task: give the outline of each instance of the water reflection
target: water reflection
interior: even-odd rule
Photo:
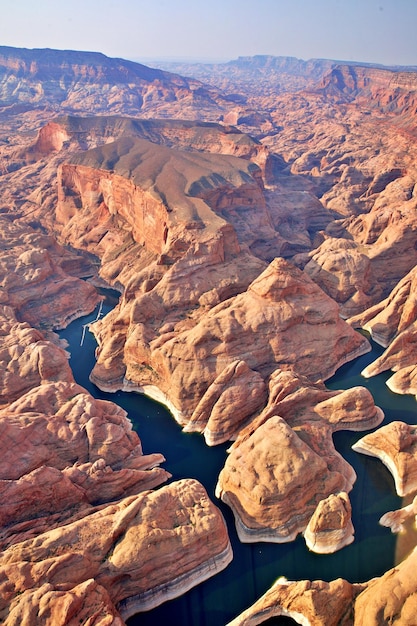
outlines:
[[[105,394],[89,382],[88,376],[94,364],[95,341],[91,334],[87,333],[82,348],[80,344],[82,325],[95,318],[95,313],[76,321],[59,334],[69,342],[71,355],[70,361],[76,380],[96,397],[115,401],[127,411],[142,441],[144,453],[161,452],[167,458],[164,466],[173,476],[173,481],[187,476],[199,480],[222,511],[228,526],[235,558],[227,569],[184,595],[149,612],[137,615],[128,620],[129,626],[144,626],[167,623],[171,626],[224,626],[257,599],[282,575],[290,580],[317,579],[328,581],[342,576],[352,582],[361,582],[382,574],[395,563],[396,537],[388,530],[377,523],[383,513],[401,507],[401,500],[396,496],[392,476],[379,460],[352,452],[351,447],[364,433],[339,432],[334,435],[334,442],[337,449],[355,469],[357,481],[350,495],[353,509],[352,517],[355,530],[355,542],[334,555],[318,555],[307,551],[302,537],[290,544],[241,544],[236,535],[232,513],[228,508],[215,499],[214,492],[217,477],[224,463],[227,445],[208,448],[199,434],[184,434],[171,416],[162,406],[143,396],[127,393]],[[388,373],[368,380],[360,376],[362,369],[382,352],[381,347],[373,346],[373,351],[342,367],[327,384],[330,389],[343,389],[358,385],[367,386],[386,415],[386,422],[399,419],[409,423],[416,423],[415,398],[395,395],[385,385]],[[294,623],[275,618],[267,624]],[[105,306],[104,313],[111,307]]]

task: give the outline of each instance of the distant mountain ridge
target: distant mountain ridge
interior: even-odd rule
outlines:
[[[396,72],[412,71],[417,73],[417,66],[404,67],[398,66],[387,67],[380,64],[376,64],[316,58],[305,60],[290,56],[254,55],[256,56],[241,56],[236,59],[223,63],[158,62],[153,65],[157,68],[179,73],[184,76],[190,76],[225,90],[241,90],[245,93],[247,88],[256,82],[259,89],[269,93],[272,82],[277,93],[282,93],[309,88],[319,82],[329,73],[337,67],[360,67],[370,69],[378,69]]]
[[[71,112],[106,113],[137,113],[151,109],[154,116],[167,117],[165,105],[169,106],[170,115],[175,115],[175,103],[181,109],[190,110],[190,116],[199,119],[221,113],[224,103],[221,94],[214,88],[206,86],[196,79],[188,78],[123,59],[110,58],[101,53],[42,49],[0,47],[0,108],[26,104]]]
[[[342,62],[325,59],[311,59],[306,61],[292,57],[276,57],[265,55],[242,57],[230,62],[217,64],[193,64],[173,63],[154,68],[129,60],[110,58],[101,53],[46,49],[0,47],[0,110],[5,114],[32,109],[43,110],[50,113],[86,115],[129,115],[142,117],[188,119],[241,125],[246,132],[252,132],[264,120],[264,130],[271,127],[270,114],[279,95],[304,92],[332,101],[350,102],[357,97],[373,108],[382,106],[384,110],[411,111],[417,98],[417,68],[390,68],[378,65]]]

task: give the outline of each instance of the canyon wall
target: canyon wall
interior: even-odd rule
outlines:
[[[343,364],[370,349],[367,338],[356,329],[364,329],[387,350],[365,370],[364,377],[392,368],[391,390],[415,395],[415,296],[416,236],[415,71],[320,63],[308,66],[320,82],[307,79],[305,65],[286,61],[284,73],[300,72],[289,88],[264,87],[268,71],[259,82],[247,77],[244,97],[236,91],[231,96],[197,81],[101,55],[0,49],[1,137],[1,328],[3,461],[0,487],[3,493],[0,577],[0,614],[4,624],[64,623],[98,614],[117,623],[178,594],[228,565],[232,556],[224,520],[202,486],[190,479],[173,482],[158,451],[145,455],[125,413],[112,403],[96,400],[74,382],[65,349],[53,331],[95,308],[101,298],[92,285],[111,286],[122,295],[114,310],[91,326],[99,346],[91,380],[101,389],[143,392],[166,404],[184,430],[201,432],[209,446],[233,440],[217,486],[217,496],[231,507],[241,541],[290,541],[302,533],[310,550],[326,553],[343,548],[354,540],[349,494],[357,476],[333,446],[332,433],[340,429],[373,430],[385,417],[364,387],[330,393],[323,382]],[[359,624],[365,609],[404,625],[412,612],[414,552],[396,570],[360,586],[345,581],[280,583],[240,623],[262,623],[267,616],[288,615],[301,622]],[[414,438],[402,424],[395,432],[400,444]],[[391,607],[393,585],[403,590]],[[388,449],[390,438],[383,429],[379,436]],[[272,61],[257,60],[262,68],[276,66]]]

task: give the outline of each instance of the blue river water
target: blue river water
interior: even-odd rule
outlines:
[[[185,434],[164,407],[142,395],[122,392],[111,394],[102,392],[89,381],[88,376],[94,364],[95,339],[88,331],[81,346],[82,326],[95,318],[95,313],[75,321],[59,334],[69,343],[70,361],[76,381],[96,397],[113,401],[125,409],[141,439],[144,453],[161,452],[166,458],[164,466],[173,476],[172,480],[188,477],[198,479],[205,487],[210,497],[222,511],[227,524],[234,554],[233,562],[222,572],[182,596],[151,611],[138,614],[127,621],[129,626],[158,626],[163,623],[172,626],[224,626],[257,599],[282,575],[290,580],[315,579],[330,580],[341,577],[353,582],[361,582],[382,574],[395,564],[396,538],[388,529],[380,526],[377,521],[385,512],[402,507],[401,499],[396,496],[392,475],[379,460],[356,453],[350,448],[364,433],[340,432],[333,435],[336,448],[355,469],[357,480],[350,495],[353,510],[352,519],[355,529],[355,542],[333,555],[317,555],[308,550],[302,537],[289,544],[241,544],[236,535],[233,517],[228,507],[216,499],[214,493],[218,475],[224,464],[227,453],[227,444],[211,448],[207,447],[201,434]],[[330,389],[345,389],[358,385],[367,386],[386,415],[384,424],[397,419],[411,424],[417,423],[417,405],[414,397],[392,394],[385,384],[388,373],[366,380],[359,373],[383,351],[379,346],[373,345],[373,351],[343,366],[326,384]],[[292,620],[285,618],[275,618],[267,624],[294,624]],[[103,306],[103,313],[110,311],[110,303]]]

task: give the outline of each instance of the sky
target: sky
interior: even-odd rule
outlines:
[[[225,61],[244,56],[263,54],[278,56],[294,56],[301,59],[318,58],[376,63],[387,65],[417,65],[417,0],[0,0],[0,45],[28,48],[51,48],[103,52],[106,56],[143,61],[147,59]]]

